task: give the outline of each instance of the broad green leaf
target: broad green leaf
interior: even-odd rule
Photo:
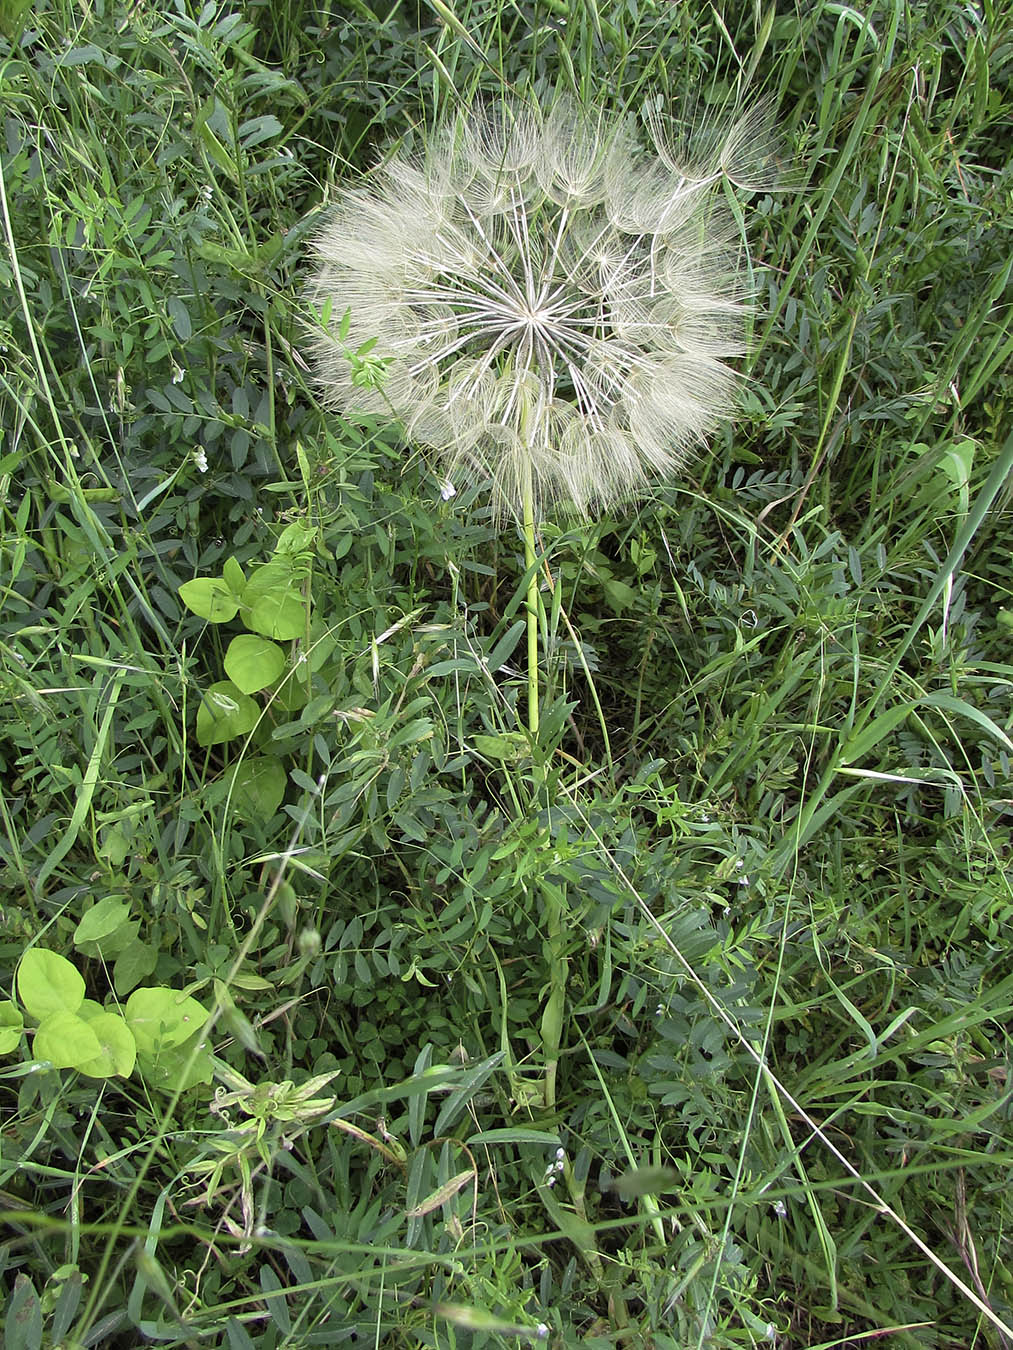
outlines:
[[[285,667],[285,651],[275,643],[257,635],[244,634],[233,638],[225,655],[224,664],[226,673],[236,686],[245,694],[252,694],[265,688],[279,678]]]
[[[243,620],[248,628],[267,637],[283,641],[306,635],[308,620],[307,608],[302,598],[300,587],[291,559],[283,556],[257,567],[251,574],[242,595]]]
[[[98,1015],[87,1019],[87,1024],[99,1042],[100,1052],[95,1058],[76,1064],[78,1071],[90,1077],[101,1078],[116,1076],[129,1077],[133,1070],[136,1056],[136,1044],[133,1034],[120,1013],[102,1010]]]
[[[140,920],[128,920],[112,933],[96,942],[87,941],[77,944],[79,951],[83,956],[113,960],[135,940],[140,930]]]
[[[55,1068],[77,1068],[82,1064],[94,1059],[101,1053],[101,1046],[98,1038],[88,1022],[74,1013],[59,1010],[44,1018],[35,1034],[33,1045],[33,1057],[38,1060],[48,1060]]]
[[[108,896],[99,901],[86,912],[75,930],[73,939],[75,946],[82,946],[86,943],[97,943],[115,933],[129,920],[130,906],[118,897]]]
[[[223,580],[237,600],[241,597],[246,584],[246,578],[241,566],[234,557],[229,557],[223,565]]]
[[[85,997],[85,981],[74,965],[61,955],[43,948],[30,948],[22,957],[17,973],[17,989],[22,1004],[31,1015],[40,1021],[58,1012],[76,1013]]]
[[[24,1026],[23,1017],[19,1009],[10,1000],[0,1001],[0,1054],[8,1054],[16,1050],[20,1042]]]
[[[138,1051],[137,1067],[152,1086],[166,1092],[173,1092],[212,1082],[213,1076],[213,1062],[209,1049],[199,1043],[199,1032],[181,1045],[170,1048],[162,1048],[156,1053]]]
[[[251,608],[245,619],[247,626],[256,632],[281,641],[292,640],[305,634],[308,620],[306,607],[299,596],[291,590],[271,590],[261,596]]]
[[[272,696],[271,704],[273,711],[294,713],[301,711],[309,701],[311,690],[309,670],[306,665],[299,665],[288,672],[287,676],[281,680]]]
[[[168,296],[165,301],[168,314],[177,337],[184,343],[189,341],[193,333],[192,321],[187,307],[179,297],[173,296]]]
[[[224,580],[220,578],[196,578],[179,586],[180,597],[188,608],[200,617],[212,623],[221,623],[229,621],[235,617],[239,609],[238,601]]]
[[[637,592],[626,583],[617,579],[608,579],[603,582],[603,591],[606,602],[611,610],[619,616],[625,613],[635,604],[637,597]]]
[[[268,562],[256,565],[252,569],[244,587],[240,598],[244,610],[254,605],[267,594],[275,592],[299,596],[299,588],[292,559],[284,558],[274,558]]]
[[[242,760],[236,767],[231,784],[231,807],[243,820],[268,821],[277,811],[283,798],[287,782],[287,776],[281,761],[273,756],[258,756]]]
[[[201,1028],[209,1015],[206,1009],[194,999],[166,986],[136,988],[125,1005],[125,1018],[136,1042],[138,1050],[146,1054],[153,1054],[160,1049],[179,1046]]]
[[[207,690],[198,710],[196,732],[198,742],[203,748],[248,734],[256,724],[260,714],[260,709],[253,699],[243,692],[230,680],[216,682]]]
[[[132,843],[131,834],[120,821],[104,828],[101,835],[100,853],[110,864],[112,868],[117,869],[122,866],[131,849]]]
[[[287,525],[281,533],[275,545],[274,552],[276,556],[297,555],[306,551],[312,546],[316,533],[316,528],[296,521]]]
[[[508,731],[503,733],[494,735],[479,733],[472,734],[471,742],[474,749],[485,758],[509,761],[517,761],[530,754],[530,744],[526,736],[520,732]]]
[[[117,956],[113,969],[113,982],[116,993],[120,998],[124,997],[155,969],[158,955],[157,950],[150,944],[135,938]]]

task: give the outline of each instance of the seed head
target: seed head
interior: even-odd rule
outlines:
[[[420,155],[396,153],[363,184],[343,190],[316,241],[317,269],[309,290],[313,302],[329,309],[329,325],[314,336],[317,371],[326,400],[344,412],[396,414],[412,439],[436,452],[448,481],[475,473],[491,480],[498,510],[518,514],[526,482],[532,483],[536,514],[560,500],[585,516],[628,500],[675,473],[717,423],[734,412],[738,377],[725,361],[743,351],[744,292],[730,215],[720,201],[721,182],[760,187],[767,160],[761,116],[751,113],[722,128],[709,127],[686,148],[654,113],[647,118],[653,149],[643,149],[626,122],[591,116],[564,102],[546,112],[521,104],[499,103],[463,115],[431,136]],[[369,350],[384,371],[383,381],[363,379],[351,355],[375,340]]]

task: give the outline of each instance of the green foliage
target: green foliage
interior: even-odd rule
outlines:
[[[447,1346],[845,1346],[885,1337],[910,1350],[999,1345],[1013,1323],[1009,1268],[1010,854],[1010,486],[1009,24],[1000,7],[672,5],[447,4],[338,6],[10,8],[2,43],[0,403],[0,1052],[4,1345]],[[542,528],[543,714],[536,754],[523,727],[523,542],[493,525],[481,485],[459,483],[451,500],[396,426],[376,417],[346,423],[320,407],[300,355],[315,317],[301,301],[307,244],[334,179],[359,179],[388,144],[507,84],[638,112],[645,96],[686,109],[765,89],[803,190],[758,195],[745,205],[758,305],[743,416],[673,488],[621,519]],[[357,379],[383,383],[376,356],[349,350]]]
[[[130,1077],[136,1066],[149,1084],[175,1091],[210,1082],[210,1057],[199,1036],[209,1012],[194,999],[162,986],[134,989],[123,1008],[107,1007],[86,997],[86,983],[76,965],[58,953],[39,947],[30,947],[17,965],[16,988],[22,1007],[35,1022],[32,1057],[57,1069],[72,1068],[89,1078]],[[129,936],[131,926],[123,921],[128,908],[112,896],[88,909],[74,934],[74,945],[101,957],[126,950],[134,939]],[[24,1027],[24,1018],[14,1002],[2,1004],[0,1053],[13,1053],[19,1047]],[[126,943],[108,941],[111,936],[127,932]]]
[[[296,675],[284,675],[287,654],[277,641],[303,639],[308,643],[310,624],[308,596],[308,548],[313,533],[295,522],[284,528],[270,560],[253,568],[248,579],[235,558],[226,559],[221,578],[196,578],[179,586],[180,597],[189,610],[211,623],[225,623],[239,615],[252,633],[233,637],[223,659],[227,680],[215,682],[205,691],[197,714],[196,733],[198,744],[205,748],[251,734],[259,723],[261,707],[249,696],[269,689],[281,698],[282,705],[293,711],[301,701],[303,681]],[[248,813],[272,801],[280,764],[271,761],[259,774],[244,771],[242,801]],[[250,788],[267,774],[272,790],[256,792]]]

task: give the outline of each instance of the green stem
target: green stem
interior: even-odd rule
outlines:
[[[528,728],[533,740],[537,740],[539,725],[538,624],[539,597],[534,528],[533,476],[530,456],[526,461],[523,488],[523,532],[525,556],[525,566],[528,577],[526,605],[527,625],[528,704]]]

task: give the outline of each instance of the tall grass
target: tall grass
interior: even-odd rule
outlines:
[[[503,1345],[840,1348],[877,1343],[956,1350],[1013,1343],[1009,1263],[1011,699],[1009,114],[1013,27],[1002,6],[804,6],[404,4],[80,7],[59,3],[2,19],[0,411],[0,670],[0,1046],[0,1196],[6,1345]],[[680,480],[640,507],[581,525],[562,516],[540,525],[543,675],[539,762],[524,735],[525,546],[473,484],[445,502],[438,475],[383,415],[342,420],[320,408],[305,363],[307,244],[331,191],[475,97],[521,87],[634,114],[655,94],[687,117],[741,94],[773,101],[793,190],[730,203],[751,243],[759,298],[742,416]],[[91,1016],[151,987],[194,999],[209,1019],[173,1071],[95,1077],[35,1059],[15,971],[28,949],[60,954],[84,975]],[[222,595],[254,581],[300,619],[299,637],[263,637],[286,651],[284,672],[253,691],[253,725],[230,735],[212,690],[236,669],[234,638],[260,634],[247,607],[209,623],[179,596],[186,581],[221,578]]]

